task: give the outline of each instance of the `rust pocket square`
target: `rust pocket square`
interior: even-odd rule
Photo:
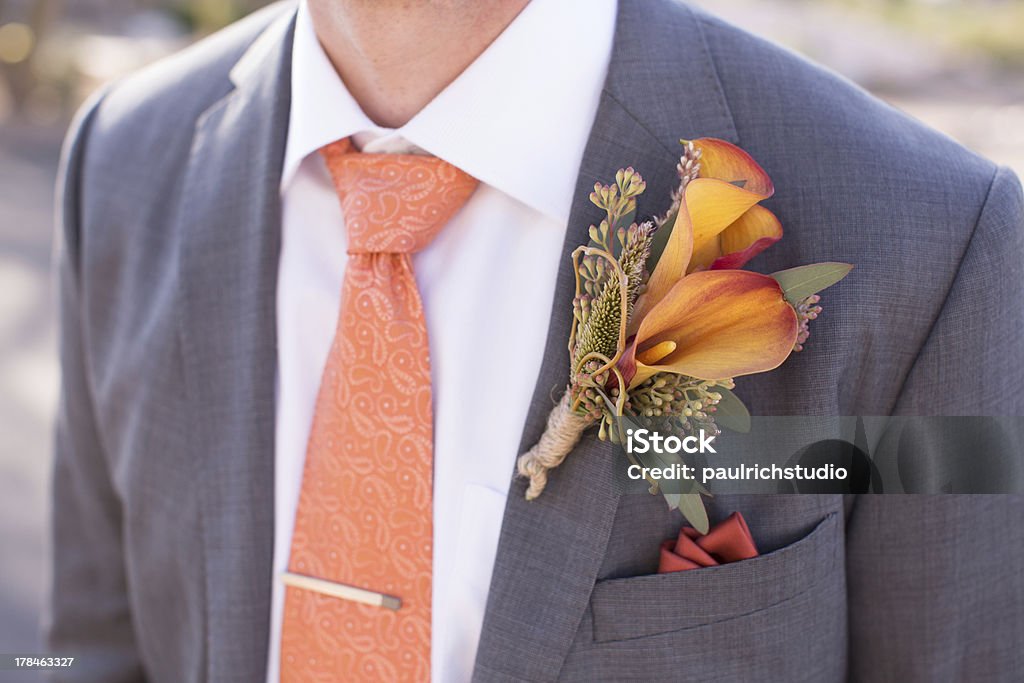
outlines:
[[[682,527],[677,539],[669,539],[662,544],[661,549],[658,573],[668,573],[710,567],[757,557],[759,554],[748,527],[741,513],[735,511],[728,518],[711,528],[705,536],[691,527]]]

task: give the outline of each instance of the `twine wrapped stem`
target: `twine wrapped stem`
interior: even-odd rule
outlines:
[[[537,498],[546,486],[548,470],[558,467],[578,442],[586,428],[594,422],[590,418],[578,415],[571,410],[569,392],[567,392],[549,414],[545,431],[536,445],[518,459],[517,468],[520,475],[529,479],[529,484],[525,497],[529,501]]]

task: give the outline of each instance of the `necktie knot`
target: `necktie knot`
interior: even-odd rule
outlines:
[[[367,154],[356,152],[347,138],[326,146],[321,151],[329,170],[342,206],[348,237],[348,254],[385,253],[410,254],[424,249],[468,199],[478,185],[476,180],[456,167],[436,157],[398,154]]]

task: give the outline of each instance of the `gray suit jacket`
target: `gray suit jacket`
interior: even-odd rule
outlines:
[[[288,118],[292,9],[278,5],[114,86],[84,110],[67,145],[62,206],[63,389],[54,480],[55,566],[49,640],[52,651],[80,655],[67,681],[260,681],[265,674],[271,586],[276,275],[280,242],[279,178]],[[858,268],[830,292],[808,350],[773,373],[740,381],[738,391],[755,413],[834,415],[1024,415],[1024,277],[1024,205],[1018,180],[836,77],[778,48],[669,0],[622,0],[610,72],[582,164],[565,251],[583,242],[594,212],[586,197],[594,182],[632,164],[647,176],[653,212],[669,194],[680,137],[717,136],[740,144],[765,166],[779,190],[768,205],[782,218],[787,237],[752,265],[765,272],[821,260],[843,260]],[[544,497],[527,504],[522,480],[512,481],[474,676],[475,681],[629,680],[904,681],[1011,680],[1024,668],[1024,500],[1009,496],[719,496],[709,504],[713,519],[741,509],[765,555],[756,559],[703,571],[655,576],[659,542],[676,534],[682,520],[654,496],[623,494],[613,475],[612,449],[589,435],[551,479]],[[566,383],[572,276],[567,257],[557,285],[548,346],[522,445],[536,441],[556,390]]]

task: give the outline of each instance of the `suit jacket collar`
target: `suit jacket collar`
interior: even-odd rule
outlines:
[[[201,524],[205,578],[206,680],[263,680],[266,674],[273,544],[273,460],[276,348],[275,303],[280,237],[280,200],[278,188],[288,123],[292,12],[286,12],[271,23],[245,53],[230,74],[235,87],[198,119],[182,192],[179,227],[184,236],[180,259],[181,305],[180,334],[186,378],[193,452],[202,459]],[[216,324],[225,321],[241,321],[245,324]]]
[[[600,218],[588,198],[595,182],[609,182],[618,168],[632,166],[644,175],[648,187],[639,211],[662,211],[677,180],[674,170],[680,152],[679,139],[712,136],[736,142],[737,135],[696,14],[671,0],[621,0],[609,75],[579,173],[557,284],[547,347],[519,452],[523,452],[538,440],[556,398],[568,381],[568,359],[565,345],[569,335],[574,282],[569,253],[588,240],[587,227]],[[502,678],[537,681],[555,680],[575,637],[604,557],[620,494],[614,475],[617,450],[588,433],[562,466],[551,474],[546,492],[532,503],[524,501],[525,481],[516,478],[510,488],[478,653],[474,681]]]

